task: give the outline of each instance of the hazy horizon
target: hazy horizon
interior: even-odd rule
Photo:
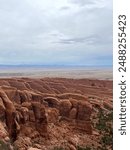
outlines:
[[[20,77],[37,78],[51,77],[52,78],[58,77],[63,78],[72,78],[81,79],[85,78],[98,79],[112,80],[113,73],[112,72],[112,67],[89,67],[81,66],[76,67],[68,66],[70,67],[62,66],[42,66],[5,66],[1,67],[0,65],[0,78],[5,78]]]

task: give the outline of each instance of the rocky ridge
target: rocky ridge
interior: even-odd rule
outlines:
[[[7,149],[14,150],[12,149],[25,150],[34,150],[32,149],[50,150],[57,149],[61,147],[66,150],[76,150],[79,145],[85,146],[87,145],[96,148],[101,146],[99,140],[101,137],[99,130],[96,129],[96,125],[98,121],[97,117],[99,110],[103,110],[104,113],[107,114],[112,110],[112,81],[95,80],[83,79],[78,79],[50,78],[39,79],[19,78],[13,78],[11,79],[0,79],[0,141],[2,142],[1,146],[6,144]],[[112,146],[108,146],[108,150],[109,148]]]

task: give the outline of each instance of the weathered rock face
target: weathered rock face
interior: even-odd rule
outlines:
[[[7,79],[2,82],[0,78],[0,140],[7,141],[13,141],[15,146],[20,150],[36,149],[46,149],[44,150],[53,149],[55,144],[56,146],[61,145],[71,137],[76,139],[76,145],[72,143],[67,143],[64,148],[71,149],[76,149],[76,146],[81,143],[80,139],[84,140],[79,133],[83,132],[83,135],[91,136],[93,132],[92,125],[91,115],[93,114],[93,110],[97,111],[97,107],[100,108],[107,107],[111,108],[112,103],[109,99],[112,94],[110,89],[108,90],[104,88],[104,82],[98,83],[98,80],[94,86],[93,81],[61,79]],[[108,97],[106,101],[99,100],[104,98]],[[96,88],[96,95],[92,96],[94,92]],[[103,87],[101,90],[97,86]],[[90,90],[91,83],[93,88]],[[111,87],[108,81],[108,87]],[[100,94],[103,97],[99,98]],[[87,83],[82,85],[85,81]],[[34,144],[38,143],[40,146]],[[77,89],[72,89],[75,87]],[[13,84],[13,80],[15,81]],[[100,136],[100,134],[97,135]]]
[[[21,104],[23,108],[24,107],[25,107],[29,109],[30,111],[32,108],[32,103],[30,102],[24,102]]]
[[[10,138],[9,137],[8,132],[5,128],[5,124],[4,123],[0,121],[0,150],[4,150],[7,149],[12,150],[10,148],[11,144],[9,142],[10,142]],[[8,146],[7,144],[8,143]]]
[[[77,109],[78,107],[78,101],[75,99],[71,99],[73,98],[69,99],[72,105],[72,107]]]
[[[9,135],[14,139],[16,138],[16,129],[15,118],[16,120],[15,115],[16,115],[15,112],[16,110],[13,104],[4,92],[5,91],[0,90],[0,98],[1,98],[5,108],[5,115],[6,121],[5,119],[6,123],[6,124],[8,128]]]
[[[28,137],[18,137],[16,141],[15,140],[14,145],[20,150],[24,149],[24,150],[28,149],[28,147],[32,146],[32,143],[30,138]]]
[[[25,144],[27,141],[19,135],[32,137],[39,136],[36,134],[37,135],[32,135],[32,131],[35,129],[39,134],[39,135],[43,137],[47,137],[48,135],[48,123],[52,123],[57,124],[59,121],[59,116],[66,117],[73,120],[76,120],[75,127],[78,129],[86,132],[91,135],[92,131],[90,119],[91,113],[91,106],[84,102],[78,102],[77,100],[71,99],[67,99],[63,100],[63,98],[61,101],[56,98],[51,97],[41,98],[41,96],[35,95],[32,96],[26,92],[19,92],[21,105],[19,102],[15,104],[14,105],[3,90],[0,91],[0,114],[1,119],[4,118],[8,129],[9,136],[15,141],[15,146],[16,144],[19,148],[24,147],[26,148]],[[27,127],[31,122],[32,126],[33,124],[35,125],[31,128]],[[44,105],[43,100],[48,103],[46,104],[48,105]],[[30,98],[32,97],[34,98],[31,102]],[[26,145],[31,147],[31,144]]]
[[[24,124],[29,121],[29,109],[26,107],[21,107],[20,110],[19,115],[18,113],[21,123],[23,123]]]
[[[91,114],[92,112],[92,108],[91,104],[90,104],[86,102],[79,102],[78,105],[78,110],[77,119],[80,120],[84,120],[89,121],[90,119]]]
[[[31,122],[35,122],[34,110],[33,112],[33,110],[29,110],[29,121]]]
[[[5,107],[3,103],[3,101],[0,97],[0,120],[4,120],[5,118]]]
[[[90,121],[86,121],[78,120],[76,122],[76,127],[75,125],[76,129],[78,129],[82,131],[84,131],[88,134],[92,134],[92,126]]]
[[[47,133],[47,119],[44,105],[41,104],[37,102],[31,102],[33,103],[25,102],[24,101],[23,106],[18,105],[20,104],[14,106],[14,105],[10,100],[3,90],[0,90],[0,119],[6,122],[6,123],[10,137],[14,140],[16,140],[18,134],[20,130],[20,125],[25,124],[30,121],[34,121],[35,123],[35,127],[38,132],[42,135],[46,135]],[[31,118],[32,116],[33,118],[33,119]],[[31,112],[33,113],[30,113]]]
[[[76,108],[72,108],[70,111],[69,116],[70,119],[76,119],[77,118],[77,114],[78,112]]]
[[[4,126],[4,123],[0,122],[0,139],[5,140],[7,139],[5,138],[9,136],[7,131],[6,130]]]
[[[48,123],[58,123],[59,119],[59,110],[55,108],[49,108],[47,112],[48,116],[47,115]]]
[[[60,115],[64,117],[69,117],[69,113],[72,107],[72,105],[70,101],[68,100],[62,100],[60,103]]]
[[[53,97],[47,97],[43,99],[45,100],[43,101],[46,101],[49,107],[55,108],[59,109],[59,104],[60,104],[58,99]]]
[[[39,133],[43,136],[46,136],[47,134],[47,127],[48,121],[47,123],[47,118],[45,110],[45,107],[39,103],[37,102],[33,102],[32,104],[33,112],[34,110],[35,122],[36,128]]]

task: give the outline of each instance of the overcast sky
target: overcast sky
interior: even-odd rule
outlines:
[[[0,0],[0,64],[32,64],[55,65],[112,65],[112,0]]]

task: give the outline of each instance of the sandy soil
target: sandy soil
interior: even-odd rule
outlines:
[[[112,80],[113,76],[112,69],[108,68],[102,68],[98,69],[92,68],[93,69],[87,68],[0,68],[0,78],[20,77],[40,78],[49,77],[57,77],[68,78],[79,79],[86,78],[93,79],[97,79]]]

